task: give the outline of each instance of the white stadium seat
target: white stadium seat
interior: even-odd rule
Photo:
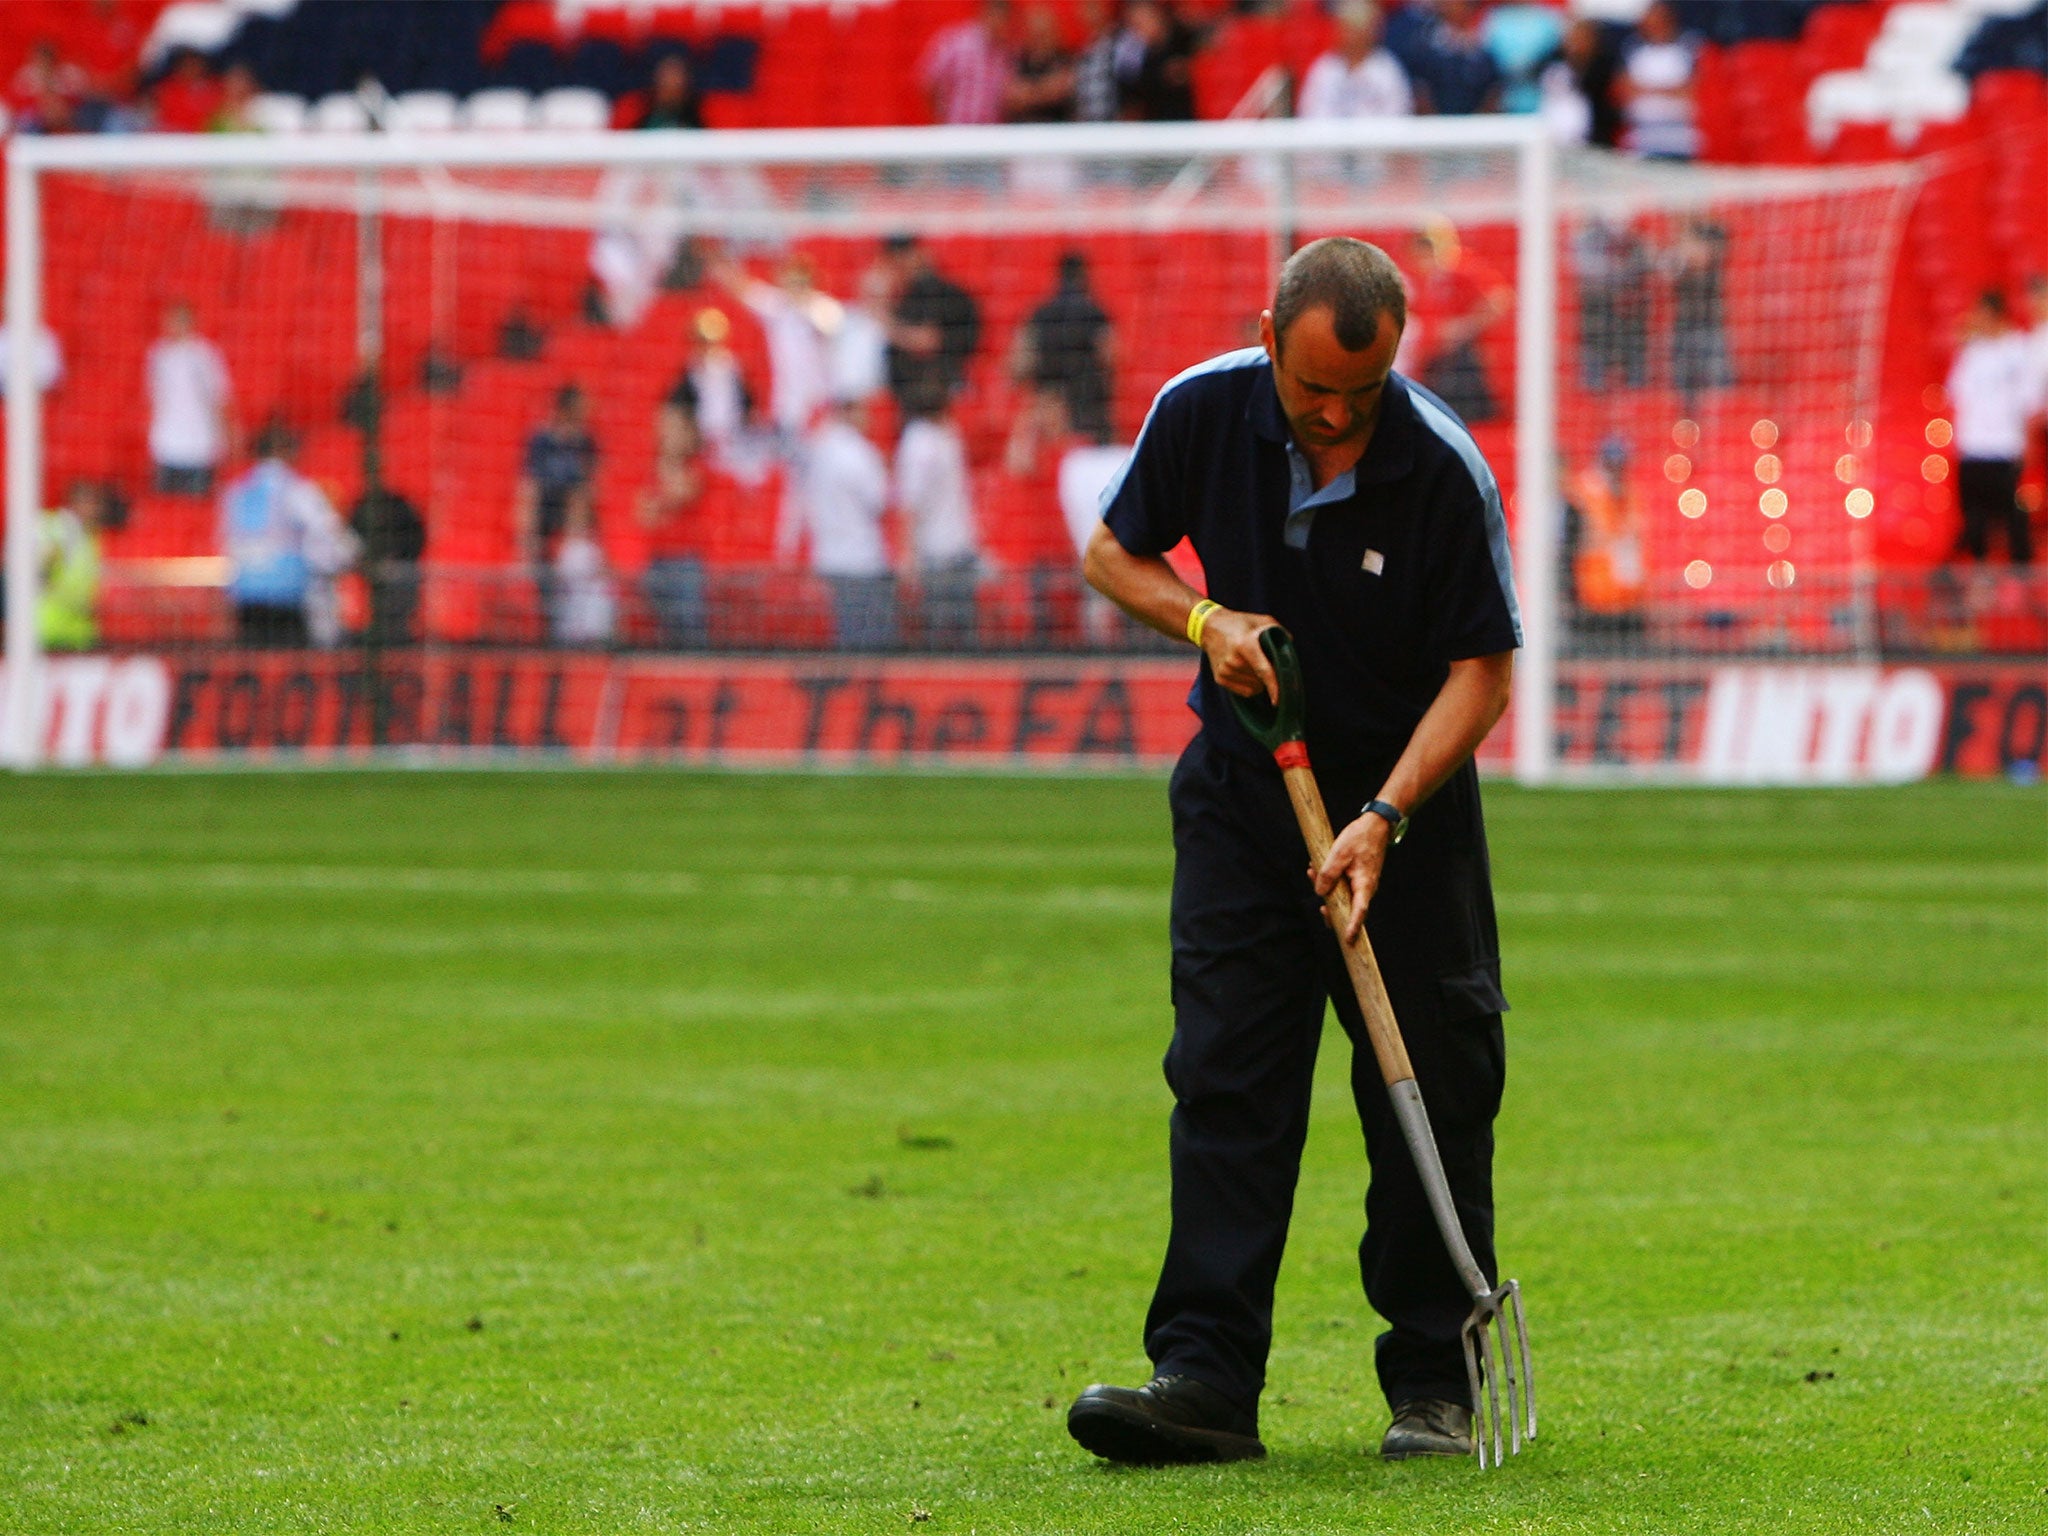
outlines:
[[[423,90],[402,93],[392,98],[385,112],[385,127],[392,132],[445,132],[453,130],[458,125],[458,104],[456,98],[448,92]]]
[[[308,113],[307,104],[301,96],[285,93],[264,93],[253,98],[248,107],[249,120],[260,132],[287,134],[300,132],[306,127]]]
[[[462,126],[473,130],[496,131],[520,131],[532,126],[534,118],[534,102],[527,92],[509,88],[494,88],[475,92],[463,103],[460,114]]]
[[[537,103],[537,126],[546,129],[566,131],[597,131],[610,127],[611,103],[602,93],[586,88],[566,87],[545,92]]]
[[[365,133],[371,128],[370,115],[361,100],[352,93],[336,93],[322,98],[311,107],[307,125],[310,131],[325,133]]]

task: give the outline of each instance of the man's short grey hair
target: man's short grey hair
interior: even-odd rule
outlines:
[[[1272,309],[1275,344],[1283,344],[1290,326],[1307,310],[1320,307],[1330,309],[1337,342],[1348,351],[1364,351],[1376,340],[1381,315],[1390,315],[1397,329],[1406,328],[1406,292],[1399,270],[1384,250],[1365,241],[1342,236],[1318,239],[1296,251],[1282,268]]]

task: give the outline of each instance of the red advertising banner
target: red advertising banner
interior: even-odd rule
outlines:
[[[1185,701],[1194,670],[1188,659],[806,657],[801,659],[634,656],[532,650],[387,653],[373,673],[357,652],[235,652],[50,658],[40,713],[45,757],[57,765],[143,766],[158,761],[348,762],[389,753],[454,764],[502,755],[534,755],[571,762],[754,765],[930,764],[998,767],[1165,767],[1196,728]],[[1982,775],[2037,771],[2048,746],[2048,664],[1991,662],[1901,666],[1573,662],[1559,667],[1558,758],[1566,774],[1733,784],[1899,782],[1939,773]],[[1489,769],[1507,767],[1512,720],[1503,720],[1481,755]]]

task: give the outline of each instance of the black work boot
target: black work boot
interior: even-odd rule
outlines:
[[[1216,1390],[1188,1376],[1160,1376],[1139,1389],[1091,1384],[1075,1401],[1068,1414],[1068,1432],[1086,1449],[1111,1461],[1137,1465],[1159,1465],[1263,1458],[1267,1452],[1257,1437],[1256,1420]]]
[[[1379,1447],[1382,1459],[1397,1460],[1429,1456],[1450,1457],[1474,1454],[1470,1410],[1462,1405],[1439,1399],[1420,1399],[1399,1405]]]

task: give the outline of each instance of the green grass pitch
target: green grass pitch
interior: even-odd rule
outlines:
[[[1500,1130],[1501,1254],[1528,1293],[1544,1419],[1540,1443],[1498,1472],[1367,1457],[1383,1423],[1354,1258],[1364,1166],[1332,1025],[1281,1294],[1261,1465],[1134,1473],[1095,1464],[1064,1436],[1063,1407],[1087,1381],[1142,1378],[1138,1330],[1164,1233],[1166,809],[1157,781],[368,773],[19,779],[0,794],[0,1532],[1091,1532],[2033,1532],[2048,1530],[2048,796],[1995,784],[1842,792],[1488,792],[1510,995],[1510,1091]]]

